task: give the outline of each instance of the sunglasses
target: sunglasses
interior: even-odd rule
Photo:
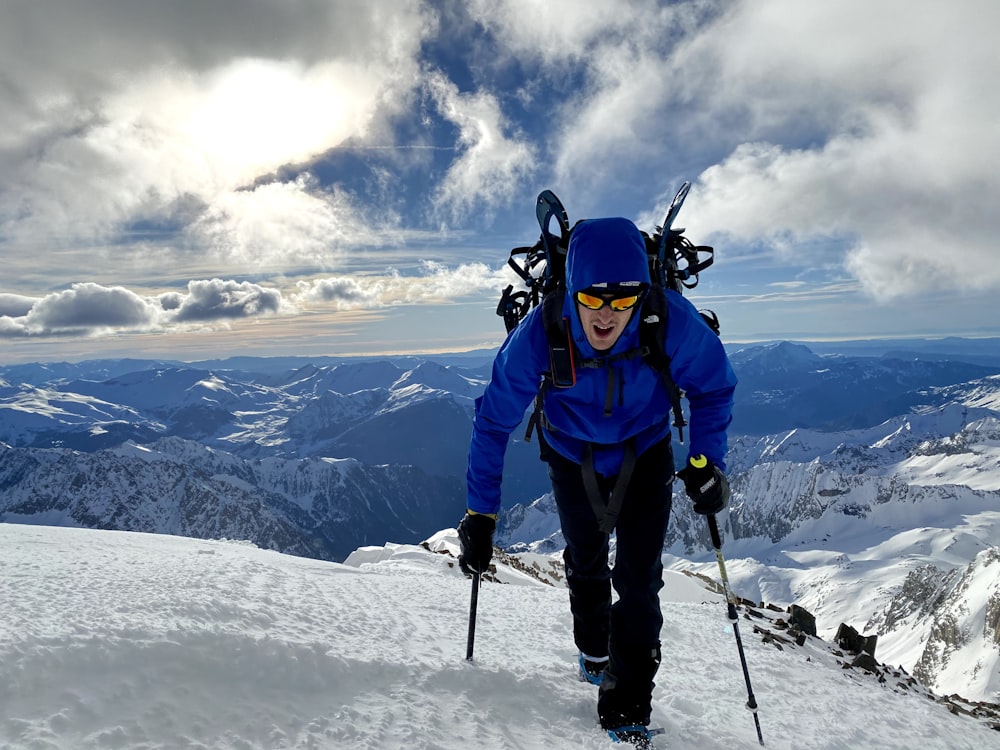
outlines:
[[[618,312],[630,310],[640,301],[642,295],[633,295],[608,299],[590,294],[582,291],[576,293],[576,301],[588,309],[596,311],[602,309],[606,304],[610,306],[612,310]]]

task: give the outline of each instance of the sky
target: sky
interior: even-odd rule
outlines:
[[[1000,334],[1000,227],[999,58],[993,50],[1000,6],[992,0],[955,0],[945,5],[886,0],[803,3],[796,0],[546,0],[92,0],[0,1],[0,362],[9,363],[132,356],[193,360],[238,355],[333,355],[443,352],[495,347],[504,339],[503,323],[494,313],[500,290],[515,279],[505,265],[509,250],[538,239],[533,203],[541,189],[554,189],[575,219],[619,214],[652,231],[683,181],[694,184],[678,223],[696,244],[712,244],[718,255],[691,298],[719,314],[726,342]]]
[[[0,606],[1,745],[14,748],[196,748],[401,750],[615,748],[596,723],[596,688],[578,680],[566,588],[542,584],[501,563],[498,582],[481,585],[472,662],[466,660],[470,586],[449,556],[406,544],[364,549],[343,564],[298,558],[238,543],[121,532],[0,524]],[[850,750],[854,748],[976,750],[998,747],[997,735],[983,720],[951,712],[918,688],[900,688],[907,675],[888,668],[885,684],[857,669],[844,669],[827,642],[809,638],[802,647],[766,645],[746,618],[739,625],[765,747],[779,749]],[[734,637],[723,602],[690,577],[668,570],[663,594],[663,659],[653,692],[652,725],[667,730],[656,747],[707,750],[759,747]],[[430,549],[455,552],[458,538],[452,529],[429,540]]]

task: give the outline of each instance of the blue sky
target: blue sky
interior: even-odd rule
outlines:
[[[1000,6],[991,0],[956,0],[945,5],[893,1],[697,0],[682,2],[547,0],[355,1],[333,0],[53,0],[6,5],[0,37],[0,331],[3,363],[129,355],[191,360],[218,356],[456,351],[497,346],[505,329],[494,312],[509,248],[535,240],[534,197],[546,187],[562,196],[572,219],[621,214],[652,230],[674,190],[687,179],[694,185],[679,221],[695,243],[715,245],[718,260],[692,296],[721,315],[726,341],[1000,334],[1000,211],[1000,59],[993,50]]]

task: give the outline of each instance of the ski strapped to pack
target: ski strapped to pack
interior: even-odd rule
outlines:
[[[525,288],[516,292],[512,283],[503,290],[495,312],[503,319],[508,333],[514,330],[533,308],[539,306],[549,347],[549,370],[544,374],[524,439],[530,441],[534,429],[554,429],[545,416],[543,406],[548,387],[569,388],[575,385],[577,368],[607,368],[608,376],[604,412],[609,415],[615,394],[614,362],[639,356],[660,375],[671,401],[674,426],[682,443],[686,424],[681,403],[683,393],[673,380],[666,345],[668,318],[667,289],[680,293],[697,286],[700,273],[714,263],[714,248],[695,245],[684,236],[684,229],[672,227],[691,187],[686,181],[671,201],[662,224],[651,235],[643,231],[652,285],[644,296],[639,313],[639,347],[627,352],[587,359],[580,356],[572,339],[569,322],[563,315],[566,257],[572,232],[567,213],[559,198],[549,189],[540,193],[536,201],[536,217],[542,234],[534,245],[511,249],[508,265],[522,281]],[[605,530],[613,529],[632,469],[621,472],[606,507],[600,500],[592,459],[592,445],[583,455],[584,482],[598,521]],[[702,319],[718,335],[720,330],[715,312],[701,310]],[[556,232],[551,231],[554,219]]]

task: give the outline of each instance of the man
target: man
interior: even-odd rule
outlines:
[[[564,554],[581,678],[599,686],[597,715],[612,739],[649,748],[652,681],[660,662],[662,551],[670,510],[674,467],[670,439],[671,398],[662,376],[639,356],[639,310],[651,283],[644,238],[632,222],[621,217],[583,221],[572,230],[566,261],[566,289],[562,307],[577,365],[574,385],[563,388],[546,385],[539,419],[541,456],[547,463],[566,545]],[[512,332],[494,360],[491,382],[477,401],[468,467],[468,511],[459,526],[462,568],[468,572],[484,572],[491,561],[505,450],[510,433],[518,426],[550,366],[549,346],[540,305]],[[711,515],[724,509],[729,493],[724,461],[736,379],[720,341],[691,304],[675,291],[667,291],[668,322],[665,346],[674,383],[684,391],[690,406],[690,458],[680,473],[697,512]],[[613,527],[618,537],[614,569],[609,569],[609,534]],[[611,585],[619,596],[612,606]]]

